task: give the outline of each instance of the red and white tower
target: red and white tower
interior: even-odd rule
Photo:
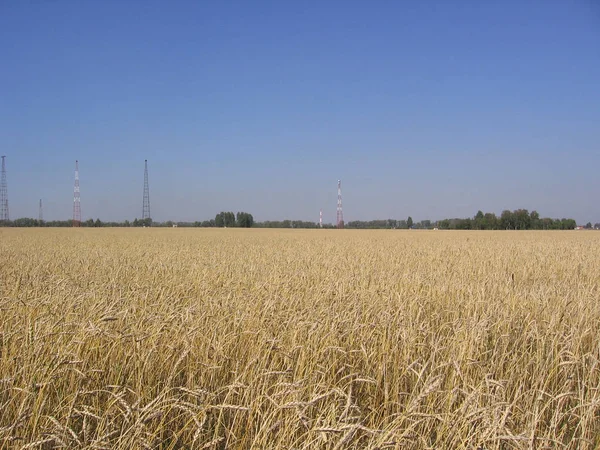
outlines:
[[[75,170],[74,197],[73,210],[73,227],[79,227],[81,224],[81,217],[80,196],[79,173],[78,165],[78,161],[76,159]]]
[[[343,214],[342,203],[341,184],[341,180],[338,180],[338,190],[337,211],[337,228],[341,229],[344,228],[344,223]]]

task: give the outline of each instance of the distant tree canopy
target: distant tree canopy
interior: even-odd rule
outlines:
[[[345,228],[356,229],[428,229],[436,227],[440,229],[471,230],[571,230],[577,227],[575,219],[563,219],[541,218],[537,211],[529,211],[525,209],[518,209],[513,211],[507,210],[502,211],[499,218],[495,213],[485,213],[479,209],[473,218],[463,218],[445,219],[434,222],[430,220],[423,220],[415,223],[410,215],[406,220],[386,219],[366,221],[351,221],[345,223]],[[179,227],[216,227],[265,228],[306,228],[313,229],[321,227],[316,222],[297,220],[291,220],[255,222],[252,214],[245,212],[220,212],[214,219],[194,222],[153,222],[151,218],[143,219],[134,219],[132,223],[127,220],[123,222],[104,222],[99,219],[89,219],[81,223],[81,227],[170,227],[176,224]],[[72,227],[72,220],[58,221],[41,221],[30,218],[20,218],[13,221],[0,222],[0,226],[19,227]],[[593,225],[589,221],[584,227],[588,229],[600,229],[600,222]],[[330,229],[337,226],[330,224],[323,224],[323,228]]]
[[[519,209],[514,211],[504,210],[499,218],[493,213],[485,213],[479,210],[473,218],[463,218],[445,219],[434,222],[430,220],[423,220],[419,222],[413,222],[411,216],[406,220],[396,220],[392,219],[365,221],[351,221],[346,224],[346,228],[363,229],[405,229],[409,228],[420,229],[427,229],[436,227],[440,229],[471,230],[573,230],[576,226],[576,221],[572,219],[561,219],[541,218],[536,210],[529,213],[527,209]],[[600,224],[596,224],[595,228],[600,229]]]
[[[346,228],[359,229],[385,229],[408,228],[407,221],[403,220],[385,219],[380,220],[362,221],[354,221],[346,222],[345,225]]]
[[[35,219],[29,218],[19,218],[12,222],[12,226],[17,227],[34,227],[45,226],[43,221],[39,222],[41,221]]]
[[[473,219],[468,218],[464,219],[445,219],[437,222],[440,229],[464,229],[487,230],[573,230],[576,226],[576,221],[573,219],[562,219],[540,218],[538,211],[529,211],[525,209],[520,209],[513,211],[503,210],[499,218],[493,213],[483,213],[479,210]]]
[[[269,221],[259,222],[255,223],[254,227],[261,228],[294,228],[313,229],[320,228],[318,223],[314,222],[298,220],[291,220],[287,219],[282,221]],[[328,224],[323,224],[323,228],[336,228],[334,225]]]
[[[218,227],[234,227],[235,225],[235,214],[232,212],[221,212],[215,216],[215,226]]]
[[[152,218],[140,219],[135,218],[132,224],[133,227],[149,227],[153,225]]]
[[[253,227],[254,223],[254,219],[251,213],[244,212],[238,212],[235,214],[232,212],[221,212],[216,215],[213,226],[220,227],[234,227],[249,228]],[[199,224],[200,226],[204,226],[203,224]]]
[[[254,220],[252,214],[244,212],[238,212],[236,216],[236,225],[239,227],[246,228],[250,228],[254,225]]]

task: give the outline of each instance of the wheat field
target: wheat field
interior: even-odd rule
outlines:
[[[0,448],[175,449],[359,449],[590,449],[600,447],[600,263],[600,232],[495,232],[191,229],[0,229]]]

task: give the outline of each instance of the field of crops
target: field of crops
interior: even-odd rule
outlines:
[[[0,229],[0,448],[213,448],[226,449],[273,448],[521,449],[600,448],[600,232],[497,232],[181,229]]]

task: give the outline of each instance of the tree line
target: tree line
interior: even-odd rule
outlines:
[[[73,227],[73,220],[55,220],[47,221],[30,218],[19,218],[12,221],[0,221],[0,226],[9,227]],[[85,221],[81,221],[78,226],[83,227],[136,227],[151,226],[152,222],[151,219],[145,219],[141,220],[135,219],[132,223],[127,220],[123,222],[107,222],[101,221],[98,217],[95,221],[91,218]]]
[[[526,209],[518,209],[513,211],[508,210],[504,210],[499,217],[492,213],[484,213],[480,210],[473,218],[459,219],[445,219],[438,222],[438,228],[443,229],[484,230],[571,230],[577,227],[576,220],[564,218],[560,219],[542,218],[536,210],[530,212]]]
[[[494,213],[484,213],[479,210],[473,218],[460,218],[444,219],[436,221],[426,220],[416,222],[409,216],[407,220],[396,220],[392,219],[367,221],[354,221],[346,223],[346,228],[369,229],[432,229],[430,228],[461,230],[573,230],[577,225],[575,219],[563,219],[541,218],[536,210],[530,212],[526,209],[518,209],[513,211],[504,210],[499,217]],[[600,222],[593,226],[589,221],[585,228],[593,228],[600,229]]]
[[[433,228],[455,230],[571,230],[577,227],[576,220],[564,218],[560,219],[541,218],[536,210],[530,212],[526,209],[518,209],[513,211],[504,210],[499,217],[494,213],[484,213],[479,210],[473,218],[460,218],[444,219],[436,221],[424,220],[416,222],[409,216],[406,220],[388,219],[365,221],[352,221],[345,223],[345,228],[354,229],[429,229]],[[104,222],[99,219],[89,219],[80,223],[80,227],[171,227],[175,225],[179,227],[193,227],[286,228],[299,228],[312,229],[321,228],[318,223],[309,221],[293,220],[255,222],[252,214],[245,212],[223,212],[217,214],[214,219],[191,222],[155,222],[150,219],[134,219],[131,223],[128,219],[123,222]],[[20,218],[13,221],[0,222],[0,226],[25,227],[73,227],[73,220],[55,221],[41,221],[30,218]],[[584,227],[588,229],[600,229],[600,222],[593,225],[589,221]],[[331,224],[323,224],[323,228],[331,229],[336,227]]]

